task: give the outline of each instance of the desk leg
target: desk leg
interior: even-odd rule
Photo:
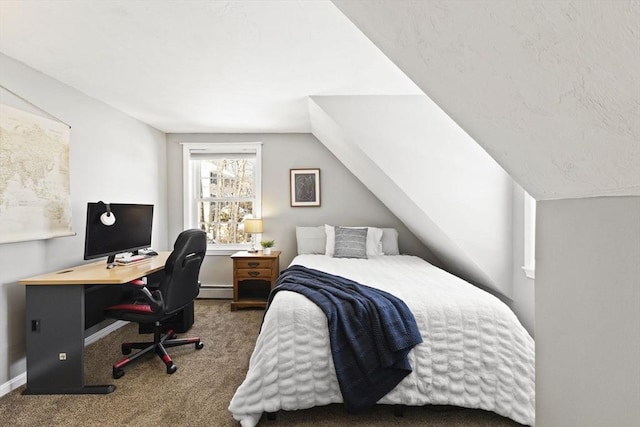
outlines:
[[[100,385],[88,386],[84,384],[84,285],[28,285],[26,289],[26,333],[27,355],[27,386],[23,394],[106,394],[115,390],[115,385]]]

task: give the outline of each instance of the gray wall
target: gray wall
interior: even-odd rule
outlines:
[[[640,197],[610,197],[601,198],[543,201],[537,203],[536,270],[536,426],[623,426],[640,425]]]
[[[264,228],[263,238],[276,240],[274,249],[282,251],[279,267],[285,268],[296,254],[295,225],[309,226],[326,224],[339,225],[363,225],[393,227],[398,229],[401,252],[419,256],[437,263],[430,251],[413,236],[388,209],[311,134],[167,134],[168,177],[169,181],[169,236],[177,235],[183,228],[183,217],[182,150],[179,142],[263,142],[262,193]],[[290,168],[321,168],[321,207],[290,207],[289,192],[289,172]],[[228,255],[206,257],[201,274],[201,280],[204,285],[230,285],[232,281],[232,265]]]
[[[399,229],[401,252],[419,256],[438,264],[430,251],[414,237],[382,203],[311,134],[183,134],[168,135],[166,147],[164,134],[121,113],[12,59],[0,54],[0,83],[72,126],[70,155],[73,226],[77,236],[0,245],[0,330],[6,331],[6,339],[0,341],[0,394],[6,391],[7,383],[25,373],[24,322],[24,289],[16,283],[22,278],[82,263],[86,202],[95,200],[150,203],[155,205],[153,246],[160,250],[168,250],[182,228],[182,169],[180,141],[197,142],[263,141],[263,209],[266,230],[264,237],[276,239],[276,249],[283,251],[280,268],[286,267],[295,255],[295,225],[320,225],[325,223],[349,225],[389,226]],[[292,208],[289,204],[289,168],[316,167],[321,168],[322,206],[318,208]],[[231,264],[227,255],[208,259],[203,267],[203,283],[229,285],[231,281]],[[18,108],[47,115],[38,109],[0,89],[0,101]],[[524,325],[530,328],[525,316]]]
[[[167,249],[166,180],[164,174],[166,163],[164,134],[123,114],[0,53],[0,84],[39,107],[35,107],[0,88],[0,102],[47,117],[43,109],[71,126],[70,157],[70,181],[74,236],[0,245],[0,330],[2,334],[0,341],[0,396],[13,386],[8,383],[19,384],[16,378],[25,373],[25,288],[16,282],[21,279],[83,263],[84,232],[87,202],[96,200],[149,203],[155,204],[153,245],[160,249]]]

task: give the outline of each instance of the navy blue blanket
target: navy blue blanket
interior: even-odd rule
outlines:
[[[404,302],[391,294],[358,283],[348,279],[298,265],[294,265],[283,271],[269,297],[267,310],[277,292],[287,290],[302,294],[320,307],[327,317],[332,354],[338,381],[346,408],[352,414],[369,408],[390,391],[412,371],[407,355],[414,346],[423,342],[414,317]]]

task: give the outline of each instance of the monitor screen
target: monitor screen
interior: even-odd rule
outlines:
[[[153,205],[141,204],[122,204],[114,203],[106,204],[102,202],[89,202],[87,208],[87,214],[84,257],[85,260],[107,256],[109,263],[113,262],[115,255],[124,252],[131,252],[151,246],[153,214]],[[111,213],[105,219],[108,209]]]

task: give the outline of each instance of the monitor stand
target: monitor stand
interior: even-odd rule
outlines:
[[[109,255],[107,259],[107,264],[106,268],[109,269],[116,267],[115,256],[117,255],[113,254],[115,255]]]

